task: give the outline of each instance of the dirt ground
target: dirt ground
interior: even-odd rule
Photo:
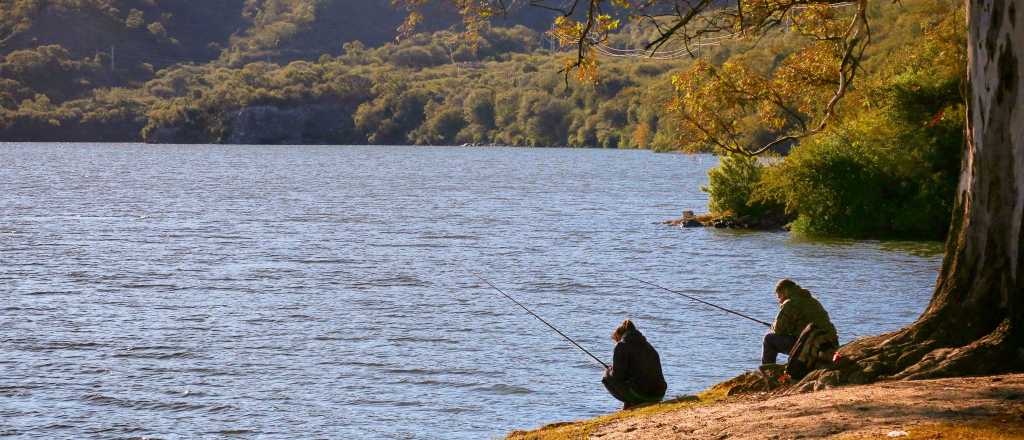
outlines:
[[[1014,434],[1024,423],[1024,374],[989,377],[887,382],[866,386],[847,387],[812,393],[774,397],[751,395],[734,398],[712,405],[692,407],[656,415],[624,418],[599,427],[589,437],[601,440],[624,439],[786,439],[840,437],[869,438],[914,438],[915,429],[933,425],[955,425],[981,422],[1006,426],[1006,438],[1021,438]]]

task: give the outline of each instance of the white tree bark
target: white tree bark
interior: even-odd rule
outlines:
[[[820,373],[820,381],[830,383],[864,383],[887,377],[911,379],[976,374],[985,374],[1024,370],[1024,201],[1024,0],[968,0],[968,63],[967,144],[945,258],[932,301],[917,322],[898,332],[858,340],[843,348],[850,358],[839,373]]]
[[[1024,213],[1024,79],[1021,74],[1024,63],[1024,3],[1018,0],[968,0],[968,59],[969,101],[967,107],[967,143],[951,233],[947,247],[947,259],[935,298],[928,312],[944,307],[943,300],[960,301],[969,310],[981,306],[1005,310],[1020,302],[1021,279],[1024,275],[1022,237]],[[1001,291],[1000,295],[992,295],[992,289]]]
[[[950,375],[990,373],[1024,368],[1024,275],[1024,119],[1024,0],[968,0],[968,64],[967,143],[945,260],[932,301],[918,322],[907,330],[912,341],[930,349],[918,351],[924,355],[908,367],[897,366],[897,377],[918,378]]]

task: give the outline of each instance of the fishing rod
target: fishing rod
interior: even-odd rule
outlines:
[[[756,319],[742,313],[731,310],[711,303],[675,290],[669,289],[665,287],[646,281],[627,275],[622,275],[625,277],[638,282],[680,295],[681,296],[721,310],[747,319],[761,324],[766,326],[771,327],[770,323]]]
[[[609,366],[579,344],[574,340],[559,330],[551,324],[506,293],[489,281],[478,274],[472,273],[473,275],[510,300],[534,317],[546,325],[588,355],[607,369]]]

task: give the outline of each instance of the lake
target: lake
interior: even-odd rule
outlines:
[[[671,396],[692,394],[758,365],[764,327],[625,278],[637,276],[770,322],[777,310],[773,285],[787,276],[814,292],[830,312],[843,341],[899,328],[915,319],[929,300],[942,258],[938,244],[808,240],[787,233],[678,228],[657,224],[686,210],[706,211],[707,196],[699,190],[716,158],[635,151],[489,148],[273,146],[169,146],[81,144],[0,144],[0,373],[0,435],[28,438],[499,438],[511,430],[609,413],[620,406],[601,386],[602,367],[472,275],[482,275],[608,362],[611,356],[610,332],[625,318],[631,318],[660,352]]]

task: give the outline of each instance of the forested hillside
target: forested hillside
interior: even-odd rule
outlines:
[[[406,16],[406,10],[392,6],[390,0],[216,0],[199,2],[192,0],[1,0],[0,5],[0,54],[47,45],[60,45],[76,58],[114,51],[114,57],[122,59],[126,67],[143,62],[159,67],[189,61],[200,63],[222,58],[236,64],[254,60],[284,62],[298,59],[316,59],[322,54],[337,54],[346,42],[359,41],[368,46],[378,46],[395,39],[396,31]],[[496,25],[524,25],[539,31],[550,26],[550,14],[531,8],[517,8],[507,16],[496,19]],[[442,30],[459,23],[460,18],[450,10],[435,7],[427,9],[421,31]]]
[[[703,89],[692,88],[707,64],[753,75],[768,76],[796,52],[798,35],[784,27],[756,41],[728,41],[666,60],[603,56],[596,83],[579,82],[559,72],[572,52],[555,46],[543,29],[548,16],[536,9],[518,16],[526,25],[488,27],[474,44],[457,31],[437,30],[459,22],[455,14],[427,9],[426,31],[395,42],[394,35],[406,12],[389,9],[389,1],[309,0],[225,0],[201,3],[182,0],[8,0],[0,2],[0,141],[142,141],[158,143],[335,144],[483,144],[711,151],[712,147],[693,133],[694,116],[679,109]],[[860,75],[826,131],[803,140],[784,160],[766,162],[729,156],[710,176],[711,209],[742,224],[755,217],[795,218],[797,229],[834,235],[940,237],[945,233],[963,142],[964,14],[952,0],[910,0],[900,3],[877,3],[871,8],[872,42],[860,67]],[[754,143],[775,137],[777,128],[754,117],[729,121],[752,135],[742,142]],[[649,38],[651,28],[629,27],[612,37],[608,45],[628,49]],[[818,86],[827,92],[834,85],[826,81]]]
[[[4,53],[50,45],[60,45],[73,58],[93,57],[103,53],[103,61],[109,64],[112,48],[115,61],[119,58],[124,68],[129,69],[140,63],[161,67],[180,62],[204,62],[216,59],[229,44],[232,35],[246,31],[255,25],[254,20],[244,15],[246,0],[220,0],[205,2],[186,0],[18,0],[5,0],[0,3],[0,41]]]
[[[0,140],[140,140],[145,126],[160,128],[169,113],[183,106],[190,114],[203,109],[202,123],[228,118],[228,114],[254,104],[302,106],[306,97],[326,102],[339,97],[310,89],[294,95],[294,89],[257,92],[250,96],[217,97],[226,84],[213,84],[240,73],[279,71],[286,76],[311,64],[345,77],[350,69],[370,64],[377,67],[359,69],[367,82],[392,68],[415,70],[459,62],[476,62],[536,51],[545,40],[544,35],[527,28],[547,29],[551,14],[532,8],[519,8],[494,23],[519,26],[518,30],[489,32],[479,49],[467,46],[460,35],[450,32],[434,36],[420,36],[394,45],[398,29],[408,11],[393,7],[390,0],[222,0],[203,2],[183,0],[1,0],[0,13]],[[420,31],[447,29],[462,22],[458,14],[444,8],[428,8]],[[299,133],[291,138],[310,142],[367,142],[367,137],[316,126],[317,135]],[[177,130],[188,134],[171,138],[178,141],[229,142],[228,126],[202,127],[203,136],[191,129]],[[351,102],[343,100],[330,105],[332,111],[348,111],[344,123],[352,123]],[[253,87],[277,87],[279,78]],[[174,93],[166,91],[167,78],[172,78]],[[265,136],[255,136],[258,141],[275,142]]]
[[[535,8],[519,8],[493,22],[515,26],[490,28],[475,45],[453,31],[427,32],[396,42],[397,29],[408,12],[392,8],[390,0],[231,0],[199,3],[182,0],[17,0],[0,3],[2,54],[0,61],[0,140],[77,140],[179,142],[441,143],[466,142],[530,145],[622,146],[626,102],[614,99],[597,117],[597,99],[609,99],[626,86],[670,68],[649,65],[595,88],[566,88],[549,38],[541,31],[550,25],[551,14]],[[470,94],[477,104],[500,99],[494,116],[459,122],[452,117]],[[428,8],[420,31],[445,29],[462,20],[450,10]],[[499,95],[513,79],[526,98]],[[659,110],[653,105],[646,118],[655,118]],[[450,93],[478,88],[477,94]]]
[[[566,57],[542,31],[551,13],[527,7],[494,24],[475,46],[453,31],[426,32],[394,43],[395,32],[406,11],[392,9],[389,0],[224,0],[200,3],[183,0],[8,0],[1,3],[3,58],[0,63],[0,140],[144,140],[152,142],[347,143],[427,144],[482,143],[540,146],[624,147],[697,150],[709,148],[683,135],[670,107],[677,94],[672,78],[702,61],[718,64],[746,61],[769,73],[796,48],[785,28],[758,42],[739,41],[706,48],[695,59],[685,56],[659,61],[640,58],[605,58],[597,84],[570,82],[559,72]],[[925,35],[929,21],[951,9],[950,2],[923,0],[896,5],[876,4],[873,21],[875,42],[864,64],[866,71],[897,78],[885,61]],[[425,31],[459,23],[451,12],[428,8]],[[611,46],[632,47],[652,30],[632,27],[613,37]],[[755,125],[762,136],[772,131],[753,119],[738,122]],[[497,27],[515,19],[533,26]]]

